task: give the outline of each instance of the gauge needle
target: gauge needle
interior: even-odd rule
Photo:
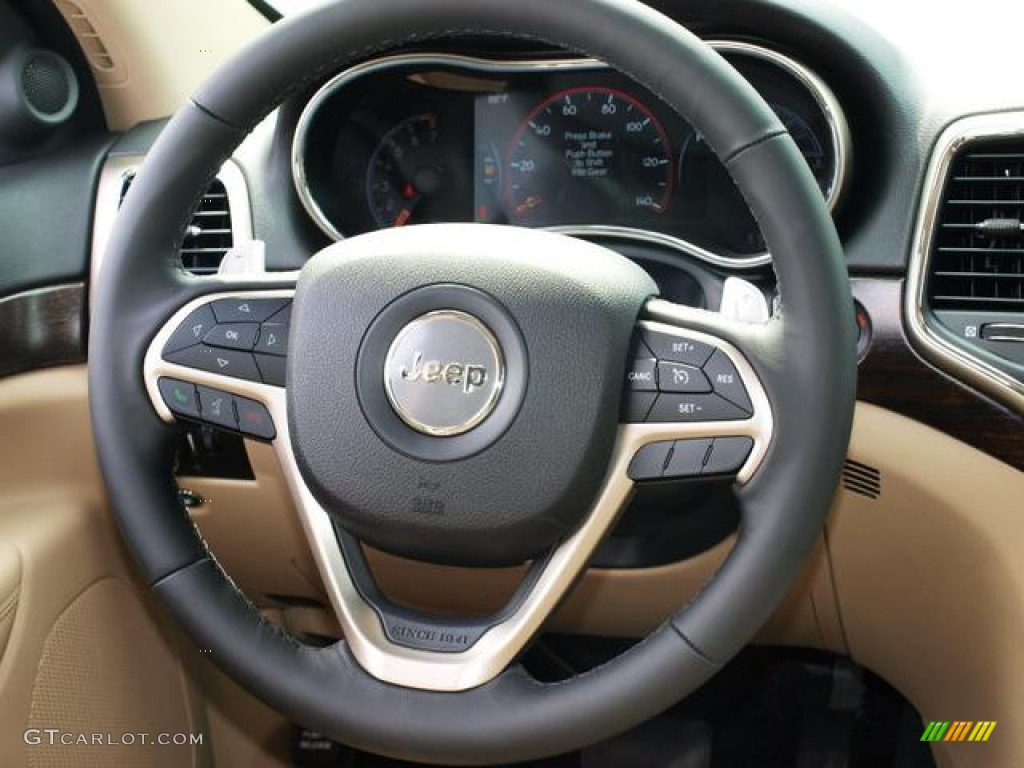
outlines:
[[[543,198],[539,195],[530,196],[515,209],[516,215],[521,217],[528,213],[533,209],[539,206],[543,202]]]
[[[409,221],[416,206],[422,198],[422,196],[411,183],[406,183],[402,191],[402,197],[407,201],[393,221],[393,227],[402,227]]]

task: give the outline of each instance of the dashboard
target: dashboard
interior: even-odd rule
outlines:
[[[625,76],[592,60],[556,58],[505,60],[433,53],[409,53],[373,60],[338,74],[319,89],[301,111],[292,143],[292,172],[297,194],[308,215],[333,240],[382,228],[447,221],[466,221],[549,228],[569,234],[651,242],[724,266],[755,266],[769,262],[761,233],[732,180],[699,133],[656,96]],[[715,48],[735,66],[771,105],[793,137],[830,207],[839,205],[851,146],[846,119],[832,91],[813,71],[780,53],[748,42],[716,42]]]

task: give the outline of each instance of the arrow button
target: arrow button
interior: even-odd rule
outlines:
[[[191,313],[178,327],[164,346],[163,353],[165,357],[169,354],[201,343],[204,337],[215,325],[214,315],[209,305],[204,305]]]
[[[280,323],[265,323],[260,326],[259,338],[255,346],[255,351],[273,355],[283,356],[287,355],[289,325]]]
[[[220,299],[212,302],[212,307],[218,323],[256,323],[265,321],[285,307],[291,300],[286,298],[274,299],[249,298],[251,299]]]
[[[261,382],[260,374],[251,353],[201,345],[187,348],[165,356],[166,361],[191,368],[250,381]]]

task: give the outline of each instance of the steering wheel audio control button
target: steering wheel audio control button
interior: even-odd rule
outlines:
[[[159,378],[158,387],[163,401],[172,412],[178,415],[193,418],[200,418],[200,408],[195,385],[171,378]]]
[[[699,341],[670,334],[644,329],[642,339],[658,360],[677,362],[696,367],[702,367],[715,350],[711,345]]]
[[[754,443],[750,437],[738,436],[715,438],[711,451],[703,468],[702,474],[729,474],[737,472],[746,461],[752,450]]]
[[[235,402],[238,419],[238,426],[241,432],[247,435],[266,440],[273,440],[276,436],[276,431],[271,417],[267,409],[261,403],[237,396]]]
[[[671,440],[646,445],[637,451],[630,464],[627,471],[629,478],[635,481],[658,479],[662,478],[673,444]]]
[[[650,422],[700,422],[744,420],[750,415],[730,402],[714,394],[679,395],[675,394],[661,394],[657,398],[646,420]]]
[[[216,324],[216,320],[209,305],[205,305],[191,312],[186,319],[181,323],[168,340],[162,351],[164,356],[180,350],[200,344],[206,335]]]
[[[231,395],[219,390],[199,386],[198,389],[201,413],[201,419],[206,422],[233,430],[238,430],[238,422],[235,410],[234,399]]]
[[[626,375],[626,382],[629,389],[637,391],[657,391],[658,387],[656,374],[657,360],[651,358],[633,359]]]
[[[735,366],[726,354],[720,350],[716,350],[704,366],[704,372],[710,381],[715,393],[728,400],[743,409],[749,414],[753,413],[753,408],[749,395]]]
[[[682,478],[700,475],[708,454],[712,447],[712,439],[677,440],[674,445],[667,465],[664,472],[664,478]]]
[[[712,391],[712,387],[706,376],[700,369],[680,363],[668,362],[659,362],[658,367],[658,390],[662,392],[679,393],[706,393]]]
[[[254,323],[231,323],[227,324],[219,324],[210,330],[203,339],[204,343],[211,346],[247,351],[251,351],[255,344],[258,331],[260,326]]]
[[[287,352],[289,329],[289,324],[275,323],[265,323],[259,326],[259,338],[255,345],[256,352],[279,356],[285,356]]]
[[[244,352],[201,345],[188,348],[165,356],[168,362],[208,372],[255,382],[260,382],[261,378],[252,354]]]
[[[212,302],[212,307],[218,323],[258,323],[263,322],[286,307],[290,303],[289,299],[263,299],[241,298],[239,299],[222,299]]]

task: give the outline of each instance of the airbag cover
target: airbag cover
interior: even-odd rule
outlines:
[[[459,565],[508,565],[535,557],[569,533],[589,510],[607,469],[618,420],[618,406],[632,329],[646,299],[658,291],[650,277],[634,263],[600,246],[545,232],[472,224],[442,224],[383,231],[336,243],[311,259],[300,275],[293,310],[287,384],[290,436],[301,473],[319,502],[345,529],[371,545],[408,557]],[[479,424],[457,435],[427,435],[396,415],[385,391],[386,352],[407,325],[431,312],[452,312],[478,319],[498,340],[506,379],[494,407]],[[435,358],[427,348],[419,360],[406,349],[406,372],[415,378],[432,377],[435,387],[483,387],[491,374]]]

